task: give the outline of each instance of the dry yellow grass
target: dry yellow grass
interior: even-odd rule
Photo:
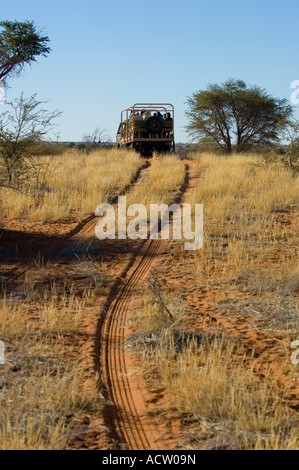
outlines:
[[[67,417],[79,411],[87,410],[98,405],[93,397],[83,394],[81,386],[82,380],[80,366],[67,368],[65,363],[54,357],[49,358],[49,350],[44,358],[44,363],[41,362],[43,349],[39,343],[38,348],[40,362],[36,362],[36,356],[28,357],[31,365],[30,371],[24,371],[20,379],[8,389],[4,389],[0,396],[0,450],[64,450],[72,433],[72,422]]]
[[[190,265],[189,279],[194,277],[194,287],[212,288],[213,296],[208,297],[209,309],[233,311],[237,318],[239,311],[253,320],[252,312],[271,331],[283,338],[286,352],[289,347],[288,341],[296,332],[294,313],[295,298],[291,295],[298,287],[297,226],[298,220],[298,179],[278,163],[262,165],[256,155],[221,157],[210,154],[195,154],[191,156],[195,163],[192,171],[199,172],[198,185],[185,195],[189,203],[204,204],[204,245],[200,251],[188,254],[187,261]],[[155,375],[159,386],[165,390],[169,400],[182,416],[191,415],[198,423],[198,430],[213,434],[216,430],[217,440],[230,448],[263,449],[298,449],[298,421],[295,413],[291,412],[287,402],[264,371],[261,376],[248,366],[250,360],[242,350],[241,345],[225,338],[220,334],[210,335],[208,325],[194,335],[185,330],[182,306],[175,307],[175,297],[185,296],[184,288],[176,284],[174,297],[170,291],[166,276],[161,271],[165,284],[164,301],[174,315],[172,321],[157,298],[144,297],[144,306],[133,315],[133,323],[136,334],[134,343],[143,353],[142,371],[149,376]],[[289,380],[294,379],[295,371],[291,369],[290,358],[286,357],[285,367],[290,369]],[[186,252],[177,250],[181,263],[186,262]],[[277,314],[272,318],[266,307],[279,310],[281,317]],[[234,297],[236,291],[246,293],[238,298]],[[284,315],[288,318],[290,325],[284,320]],[[252,324],[247,323],[248,328],[252,328]]]
[[[4,297],[5,298],[0,300],[0,337],[13,337],[15,338],[24,337],[31,333],[34,328],[32,322],[28,321],[28,305],[19,305]]]
[[[292,173],[279,164],[274,164],[267,166],[261,165],[259,159],[255,155],[248,156],[236,155],[229,157],[221,157],[210,154],[193,154],[197,169],[202,171],[202,177],[201,181],[193,192],[189,202],[205,204],[207,221],[211,220],[216,223],[237,222],[240,232],[244,234],[249,227],[255,227],[255,223],[259,224],[264,221],[263,217],[274,211],[298,205],[299,199],[299,177],[293,177]]]
[[[207,434],[217,428],[217,433],[230,448],[263,449],[297,449],[299,444],[298,434],[299,428],[295,415],[291,413],[287,403],[274,386],[270,385],[267,376],[260,378],[246,365],[241,346],[229,339],[217,335],[188,333],[184,328],[183,309],[168,295],[164,293],[164,299],[173,316],[171,320],[161,304],[148,293],[144,298],[144,306],[133,314],[132,321],[135,332],[132,342],[138,349],[143,361],[139,362],[139,369],[148,376],[156,378],[157,385],[165,390],[168,400],[182,416],[190,415],[199,425],[199,429],[204,429]]]
[[[43,291],[41,296],[28,279],[25,283],[26,301],[21,304],[14,298],[5,298],[0,301],[0,336],[7,347],[5,365],[1,366],[3,371],[0,398],[0,450],[60,450],[65,449],[74,429],[74,424],[70,418],[76,413],[101,408],[101,402],[82,388],[82,364],[77,360],[72,358],[72,349],[65,340],[68,336],[78,334],[84,310],[88,304],[92,293],[89,288],[81,299],[77,298],[73,291],[69,292],[54,285]]]
[[[82,389],[81,363],[76,360],[77,353],[72,349],[78,340],[78,335],[83,317],[93,302],[95,293],[105,279],[105,275],[99,265],[95,267],[92,260],[88,256],[88,246],[83,258],[77,258],[72,267],[73,273],[86,272],[90,282],[86,283],[83,291],[76,291],[68,282],[68,287],[56,283],[50,274],[51,266],[45,265],[39,258],[27,273],[19,296],[5,297],[0,301],[0,336],[6,346],[3,382],[0,389],[0,450],[26,450],[65,449],[72,433],[81,433],[80,425],[72,420],[72,416],[85,410],[98,409],[102,406],[100,397],[95,398]],[[142,161],[135,152],[111,151],[95,152],[89,155],[74,153],[67,153],[59,157],[52,163],[59,166],[51,175],[41,199],[2,188],[1,195],[3,206],[9,217],[38,221],[55,222],[70,216],[81,217],[94,212],[98,204],[108,202],[111,196],[120,192],[130,183]],[[42,157],[47,164],[49,157]]]
[[[221,297],[221,291],[236,288],[257,294],[265,290],[286,297],[297,288],[298,276],[296,225],[295,209],[298,202],[298,180],[278,164],[262,166],[255,156],[233,156],[226,158],[205,154],[192,156],[201,175],[198,186],[189,194],[188,202],[204,204],[204,246],[194,257],[197,286],[213,286],[219,289],[219,299],[215,295],[215,306]],[[163,295],[172,317],[158,299],[149,294],[144,299],[144,308],[135,312],[134,325],[137,333],[135,342],[143,347],[143,368],[163,385],[170,400],[179,413],[191,415],[206,429],[216,430],[224,435],[231,446],[252,449],[298,449],[298,428],[287,406],[274,387],[270,386],[267,377],[259,378],[244,363],[241,348],[219,336],[191,335],[184,329],[184,308],[169,294]],[[0,393],[0,449],[64,449],[71,432],[66,417],[79,409],[94,405],[80,390],[80,372],[76,373],[77,364],[70,364],[68,368],[63,358],[65,353],[59,342],[63,335],[73,334],[79,329],[83,311],[94,294],[87,292],[86,297],[78,300],[72,291],[60,292],[54,284],[44,295],[43,300],[36,300],[32,292],[25,292],[33,301],[21,305],[9,299],[3,299],[0,308],[0,337],[18,341],[23,338],[27,356],[43,358],[45,367],[35,362],[24,379]],[[58,172],[51,179],[48,190],[42,202],[19,195],[13,200],[7,198],[8,193],[2,192],[6,209],[11,217],[28,217],[32,220],[59,220],[73,213],[83,215],[94,211],[99,203],[107,202],[110,194],[128,184],[140,161],[137,154],[117,152],[108,154],[78,155],[66,154]],[[147,207],[154,203],[170,204],[185,179],[185,164],[173,155],[162,158],[154,158],[146,180],[137,185],[134,192],[127,195],[127,204],[140,203]],[[293,217],[285,228],[277,219],[277,211],[292,210]],[[28,320],[32,305],[38,303],[39,318]],[[295,332],[286,326],[283,337],[288,338]],[[245,300],[241,299],[233,305],[235,309],[241,308]],[[45,274],[42,265],[36,275],[42,278]],[[54,360],[52,352],[60,351],[60,357]],[[53,338],[57,335],[58,340],[53,349]],[[250,296],[246,296],[246,305],[250,303]]]
[[[167,155],[165,156],[154,156],[153,160],[152,160],[148,179],[135,187],[133,192],[127,195],[127,204],[128,206],[135,203],[142,204],[146,207],[148,215],[150,213],[149,208],[150,204],[170,204],[173,202],[174,198],[184,181],[185,177],[185,165],[177,156],[171,155]]]
[[[35,364],[29,374],[8,390],[1,391],[0,400],[0,450],[61,450],[65,448],[72,431],[67,419],[72,413],[96,406],[93,398],[82,394],[81,385],[81,373],[79,369],[66,370],[65,363],[57,364],[57,358],[55,368],[46,365],[42,371],[40,364]],[[35,363],[33,357],[30,363]],[[38,353],[42,352],[41,346]]]
[[[196,163],[196,168],[200,173],[199,183],[190,194],[188,202],[204,204],[204,248],[198,252],[198,275],[202,283],[216,283],[235,278],[245,272],[261,273],[272,257],[277,253],[277,247],[287,241],[289,246],[285,254],[285,259],[279,265],[279,271],[283,270],[284,274],[279,274],[276,269],[272,271],[274,278],[287,277],[294,278],[297,263],[296,252],[298,229],[299,177],[294,177],[291,172],[284,168],[281,164],[275,163],[266,166],[260,164],[260,160],[255,155],[243,156],[235,155],[227,158],[216,156],[212,154],[194,154],[193,158]],[[290,210],[294,213],[292,219],[288,225],[281,224],[277,217],[277,213]],[[216,261],[219,256],[220,264]]]
[[[129,184],[141,161],[137,153],[117,150],[100,150],[89,154],[68,152],[55,158],[51,163],[57,169],[50,176],[42,198],[37,199],[32,196],[15,193],[7,189],[2,189],[0,194],[4,208],[9,218],[26,218],[36,222],[42,221],[53,222],[65,219],[71,215],[83,216],[94,212],[97,206],[108,201],[111,194],[115,191],[119,191]],[[39,157],[44,160],[46,165],[50,159],[46,157]]]

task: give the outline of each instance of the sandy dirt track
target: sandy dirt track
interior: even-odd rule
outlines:
[[[131,334],[130,317],[136,305],[136,295],[140,299],[151,271],[166,265],[165,278],[185,301],[190,312],[188,319],[190,329],[214,332],[223,331],[225,335],[241,341],[247,349],[249,360],[254,349],[258,360],[262,358],[266,366],[271,364],[276,378],[287,390],[289,399],[294,409],[298,410],[298,387],[288,377],[284,369],[285,354],[281,351],[279,342],[265,331],[252,327],[246,316],[237,315],[233,312],[217,312],[212,306],[217,290],[197,287],[187,265],[192,254],[185,253],[183,259],[178,256],[177,248],[165,240],[109,240],[100,243],[105,254],[110,277],[109,282],[101,294],[96,297],[93,317],[86,313],[75,349],[85,368],[85,378],[91,393],[96,393],[105,403],[104,409],[92,416],[83,416],[90,432],[71,441],[68,448],[139,450],[164,450],[181,449],[184,444],[185,429],[179,416],[169,410],[159,415],[155,410],[159,405],[163,408],[165,404],[163,392],[155,389],[136,368],[137,358],[127,344]],[[3,261],[1,273],[6,282],[6,293],[21,292],[23,279],[37,268],[31,263],[39,252],[44,262],[52,265],[51,269],[62,278],[68,274],[70,261],[61,258],[61,253],[77,243],[95,240],[95,227],[98,220],[92,215],[83,220],[70,220],[69,223],[33,226],[20,221],[5,221],[2,244],[7,249],[13,248],[13,244],[18,244],[20,262]],[[184,197],[197,183],[201,175],[193,171],[193,162],[185,160],[186,179],[173,202],[184,202]],[[121,194],[131,191],[147,177],[151,164],[149,159],[142,163],[131,183]],[[218,446],[219,436],[211,438],[210,448]],[[113,194],[109,201],[116,205],[118,194]],[[235,298],[244,294],[236,291]],[[204,436],[202,446],[206,445]]]

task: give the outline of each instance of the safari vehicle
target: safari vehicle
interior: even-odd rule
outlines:
[[[151,104],[137,103],[121,112],[121,120],[117,134],[117,142],[118,148],[132,148],[145,156],[151,156],[153,151],[162,152],[175,152],[174,129],[174,107],[170,104]]]

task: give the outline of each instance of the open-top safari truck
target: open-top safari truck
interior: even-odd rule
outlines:
[[[119,148],[132,148],[139,152],[145,156],[151,156],[153,151],[162,152],[175,152],[174,129],[174,107],[170,104],[153,104],[137,103],[130,107],[125,109],[121,113],[121,120],[117,134],[117,144]]]

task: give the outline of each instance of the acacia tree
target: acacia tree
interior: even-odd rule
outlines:
[[[49,40],[48,36],[44,36],[37,29],[33,22],[1,21],[0,25],[0,78],[4,83],[9,76],[20,74],[25,66],[35,62],[38,56],[47,56],[51,50],[48,46]]]
[[[61,114],[59,111],[49,112],[42,107],[44,103],[37,100],[35,94],[27,99],[22,96],[7,104],[11,108],[0,116],[0,162],[1,170],[0,185],[16,189],[21,189],[25,183],[30,183],[34,177],[36,180],[40,174],[40,166],[34,156],[34,146],[42,141],[46,133],[52,128],[54,120]]]
[[[287,100],[274,98],[267,94],[266,91],[257,86],[249,86],[241,80],[230,79],[221,85],[210,84],[206,90],[195,92],[187,101],[188,109],[186,113],[189,118],[187,129],[188,133],[195,139],[212,142],[227,152],[248,150],[254,146],[270,145],[278,141],[280,132],[288,123],[293,111]]]

